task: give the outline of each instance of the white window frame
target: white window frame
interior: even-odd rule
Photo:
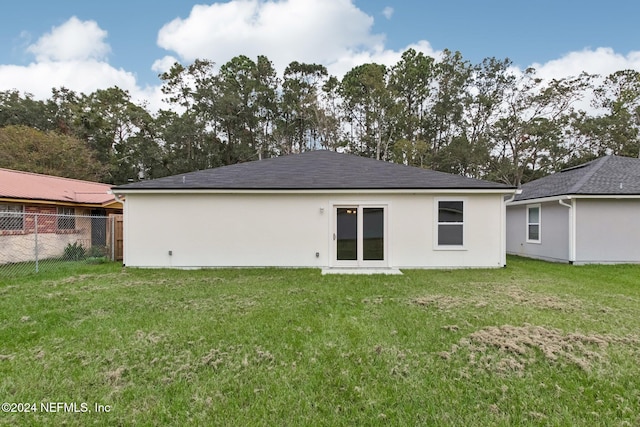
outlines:
[[[468,200],[464,197],[449,197],[445,198],[434,198],[434,237],[433,246],[434,250],[448,250],[453,251],[466,250],[466,240],[467,214]],[[452,223],[453,222],[440,223],[439,218],[439,209],[440,202],[463,202],[463,218],[462,222],[458,222]],[[439,233],[440,225],[462,225],[462,245],[439,245]]]
[[[526,205],[526,231],[525,229],[526,237],[526,242],[530,243],[541,244],[541,236],[542,226],[541,228],[542,219],[541,204],[533,204],[529,205]],[[538,239],[530,239],[530,225],[538,225]],[[530,209],[538,209],[538,222],[530,222]]]
[[[56,220],[57,230],[76,230],[76,209],[73,207],[58,206],[57,209],[57,215]],[[69,222],[72,227],[60,227],[61,223]]]
[[[8,218],[16,218],[20,213],[22,222],[22,228],[0,228],[0,231],[12,232],[17,232],[24,231],[25,227],[25,206],[20,204],[0,203],[0,221],[3,222]],[[3,214],[10,214],[12,215],[2,215]],[[19,211],[14,208],[19,208]]]

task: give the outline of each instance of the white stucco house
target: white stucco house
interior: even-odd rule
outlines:
[[[318,267],[325,272],[366,270],[393,271],[403,268],[503,267],[506,263],[505,198],[517,190],[506,185],[329,151],[312,151],[189,173],[114,187],[112,191],[124,204],[124,264],[134,267],[174,267],[178,268],[279,266],[284,267]]]
[[[640,159],[615,156],[605,156],[582,165],[570,168],[523,185],[521,194],[517,195],[513,201],[507,204],[507,253],[553,261],[579,264],[598,263],[640,263]]]

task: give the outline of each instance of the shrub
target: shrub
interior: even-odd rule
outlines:
[[[105,246],[91,246],[87,252],[87,254],[86,252],[87,257],[103,257],[107,256],[108,252],[108,248]]]
[[[76,261],[84,259],[86,255],[86,251],[82,244],[75,242],[75,243],[67,245],[64,250],[64,259],[69,260]]]

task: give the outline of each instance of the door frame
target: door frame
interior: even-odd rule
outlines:
[[[330,219],[331,223],[329,236],[330,256],[329,263],[330,267],[361,268],[384,268],[389,267],[390,263],[389,225],[389,212],[390,203],[386,201],[334,201],[330,203]],[[363,260],[363,208],[383,208],[383,226],[384,230],[383,239],[383,246],[384,260]],[[337,208],[352,208],[357,208],[357,260],[337,260]]]
[[[107,246],[107,214],[105,209],[93,209],[90,211],[91,231],[91,247],[95,246],[102,247]]]

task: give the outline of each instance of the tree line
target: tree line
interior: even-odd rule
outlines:
[[[42,101],[17,91],[0,92],[0,167],[11,168],[118,184],[316,149],[342,150],[363,156],[516,185],[606,154],[640,156],[640,71],[622,69],[608,76],[581,75],[551,80],[540,79],[533,67],[519,72],[509,59],[487,58],[475,65],[458,53],[445,50],[438,60],[409,48],[394,66],[370,63],[354,67],[340,79],[329,74],[324,65],[291,62],[280,77],[269,58],[238,56],[218,67],[211,60],[199,59],[186,66],[177,63],[160,77],[167,108],[152,112],[147,105],[134,103],[127,91],[114,87],[85,94],[54,87],[50,98]]]

